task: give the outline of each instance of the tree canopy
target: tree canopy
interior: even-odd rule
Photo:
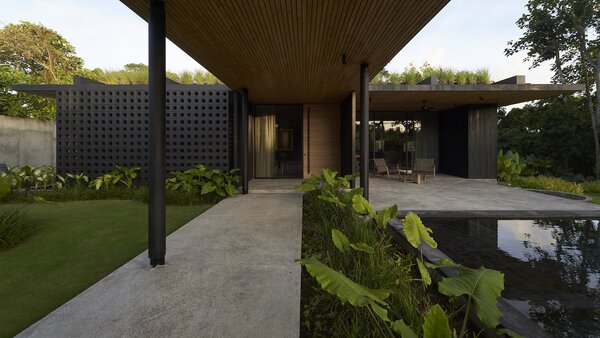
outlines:
[[[18,24],[9,24],[0,30],[0,65],[10,67],[30,77],[32,82],[39,83],[69,83],[73,75],[83,68],[83,60],[76,55],[75,48],[63,37],[55,31],[39,24],[22,21]]]
[[[537,67],[544,62],[551,61],[554,74],[553,81],[560,83],[581,83],[585,85],[585,103],[584,108],[588,113],[588,121],[591,128],[586,128],[592,136],[592,143],[594,147],[596,174],[600,173],[600,139],[599,135],[600,115],[600,52],[600,0],[529,0],[526,6],[526,12],[517,22],[517,26],[523,30],[523,34],[518,40],[509,42],[504,54],[511,55],[521,51],[527,51],[526,60],[532,61],[532,67]]]

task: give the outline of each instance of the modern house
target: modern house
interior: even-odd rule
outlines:
[[[582,90],[579,86],[526,84],[521,76],[491,85],[439,85],[432,79],[424,84],[395,86],[369,86],[369,81],[447,4],[447,0],[408,1],[378,0],[261,1],[121,0],[125,5],[149,23],[149,86],[130,90],[122,87],[115,89],[110,96],[121,91],[133,92],[133,103],[113,102],[113,118],[128,124],[112,124],[112,128],[130,128],[130,123],[145,126],[117,145],[105,144],[101,146],[125,152],[126,156],[137,156],[128,152],[132,141],[140,153],[149,155],[148,175],[150,190],[150,238],[149,253],[152,265],[164,264],[164,184],[166,164],[173,163],[174,148],[187,160],[188,152],[199,149],[207,154],[211,152],[204,146],[222,147],[212,155],[199,156],[219,156],[215,163],[237,164],[241,170],[243,192],[248,193],[248,181],[254,178],[306,177],[311,173],[319,174],[324,167],[345,174],[353,173],[359,161],[360,183],[368,197],[368,161],[361,160],[369,157],[369,119],[419,121],[422,137],[417,146],[421,156],[436,158],[441,172],[464,177],[491,179],[496,178],[496,110],[498,105],[505,105]],[[206,99],[187,86],[167,85],[165,78],[165,38],[168,38],[226,84],[231,92],[223,88],[218,90],[222,99],[227,98],[227,119],[235,138],[228,138],[227,145],[200,143],[209,130],[188,130],[199,135],[199,141],[176,140],[172,130],[175,107],[178,113],[203,114],[211,110],[186,100]],[[100,99],[112,98],[83,90],[83,94],[70,95],[57,105],[75,103],[84,114],[111,114],[96,108],[95,95]],[[58,133],[70,133],[75,127],[75,138],[89,142],[81,128],[95,128],[82,117],[70,115]],[[177,128],[194,128],[194,119],[177,115]],[[148,110],[148,123],[129,113]],[[357,121],[360,146],[355,145]],[[225,105],[220,105],[218,114],[225,114]],[[59,156],[80,156],[59,151]],[[98,158],[109,164],[117,160],[104,158]],[[111,130],[98,130],[99,135]],[[72,142],[60,137],[59,142]],[[100,128],[111,128],[109,123]]]
[[[435,76],[415,85],[370,85],[370,121],[393,121],[400,124],[417,126],[417,130],[409,136],[401,156],[390,161],[410,167],[415,157],[433,158],[439,172],[465,178],[496,179],[497,107],[573,92],[579,87],[570,85],[528,85],[522,75],[489,85],[440,85]],[[110,171],[117,165],[142,168],[140,178],[148,179],[148,85],[107,85],[76,76],[73,85],[17,85],[16,90],[56,99],[57,122],[56,165],[59,173],[82,172],[92,177]],[[350,173],[357,167],[356,127],[356,95],[352,95],[338,105],[331,105],[328,110],[314,105],[290,104],[272,104],[250,105],[248,130],[249,138],[248,178],[306,178],[310,173],[318,174],[325,168]],[[171,81],[166,88],[166,171],[183,170],[200,163],[214,169],[227,170],[240,167],[240,98],[236,92],[223,85],[183,85]],[[381,156],[370,150],[370,158]],[[342,121],[342,116],[351,118]]]

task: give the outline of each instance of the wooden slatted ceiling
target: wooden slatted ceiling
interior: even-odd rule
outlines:
[[[374,76],[411,40],[422,27],[446,5],[449,0],[197,0],[166,0],[167,26],[168,38],[233,89],[248,88],[250,100],[254,103],[340,103],[350,91],[358,89],[360,64],[367,61],[370,65],[370,73]],[[143,18],[147,20],[149,0],[120,0]],[[342,64],[342,54],[347,55],[347,64]]]
[[[584,90],[583,85],[526,84],[522,85],[510,84],[505,85],[495,84],[491,85],[404,85],[396,86],[372,85],[370,93],[370,111],[387,111],[410,112],[421,111],[424,105],[432,111],[440,111],[470,104],[495,104],[499,106],[503,106],[566,94],[570,94]],[[356,107],[360,107],[359,102]]]

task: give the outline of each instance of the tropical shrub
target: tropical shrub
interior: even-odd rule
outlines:
[[[115,170],[104,174],[97,177],[89,183],[89,187],[93,187],[97,190],[102,188],[106,188],[120,185],[126,188],[132,188],[134,181],[137,176],[140,169],[139,167],[127,168],[117,165]]]
[[[220,170],[212,170],[203,165],[197,165],[185,171],[175,171],[171,172],[171,177],[166,180],[166,186],[167,190],[178,192],[189,193],[197,195],[202,195],[215,201],[224,198],[236,195],[236,187],[240,182],[240,177],[236,174],[240,169],[234,169],[227,172]]]
[[[4,210],[0,211],[0,249],[12,248],[27,238],[35,229],[34,225],[26,219],[26,216],[21,209],[15,209],[13,210]]]
[[[584,188],[583,184],[567,181],[561,178],[544,176],[538,176],[536,177],[517,177],[511,182],[515,185],[528,189],[533,189],[548,190],[576,194],[580,195],[584,194]]]
[[[600,193],[600,181],[596,180],[592,181],[586,181],[580,184],[584,187],[583,188],[585,193]]]
[[[461,338],[467,331],[467,319],[472,310],[486,326],[493,328],[499,324],[500,313],[496,304],[504,285],[503,276],[500,272],[483,268],[477,269],[466,268],[446,260],[433,264],[424,261],[422,256],[414,259],[401,254],[394,245],[386,229],[390,220],[396,217],[397,206],[392,206],[378,212],[362,197],[362,189],[349,190],[353,176],[337,177],[335,172],[324,170],[322,177],[312,176],[296,188],[306,193],[303,221],[303,258],[298,261],[315,280],[304,278],[303,283],[307,284],[309,296],[303,295],[303,330],[307,331],[305,335],[318,336],[349,336],[374,337],[387,336],[418,337],[452,337],[453,311],[445,312],[440,304],[431,304],[427,287],[432,283],[428,270],[451,266],[460,267],[458,276],[444,278],[438,285],[438,292],[453,299],[466,297],[465,309],[459,332]],[[425,227],[417,215],[409,213],[404,220],[404,232],[411,245],[420,249],[422,241],[433,247],[438,246],[430,235],[431,230]],[[412,273],[415,264],[422,278],[413,278]]]
[[[518,153],[514,153],[510,150],[505,153],[501,150],[498,155],[497,159],[498,179],[503,182],[510,184],[518,177],[520,176],[523,170],[525,170],[526,166],[525,162],[521,159]]]

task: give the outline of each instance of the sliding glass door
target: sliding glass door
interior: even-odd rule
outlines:
[[[302,145],[302,106],[298,105],[257,105],[254,116],[254,154],[255,176],[258,178],[301,178],[303,170]]]

